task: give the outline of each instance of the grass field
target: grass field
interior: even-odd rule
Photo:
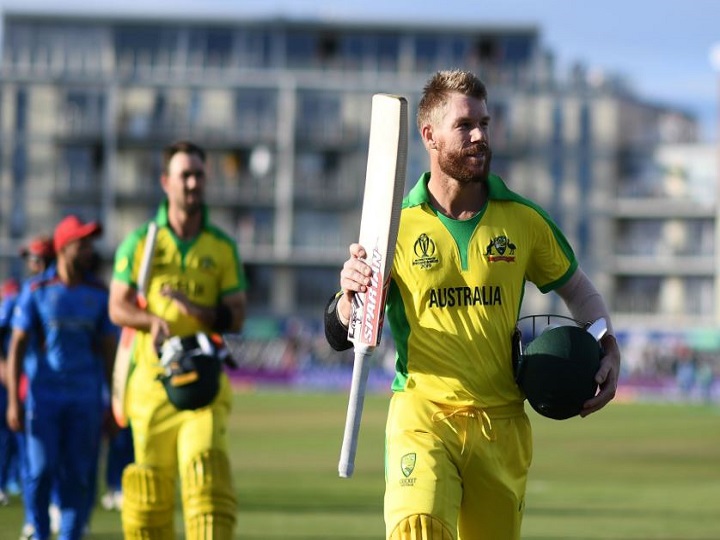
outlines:
[[[535,455],[529,483],[523,538],[530,540],[585,540],[608,539],[639,540],[717,540],[720,536],[720,408],[706,405],[648,404],[615,404],[593,417],[557,422],[532,414],[535,437]],[[240,505],[236,538],[247,540],[383,539],[384,531],[382,519],[383,475],[383,432],[388,396],[371,395],[366,401],[354,478],[339,479],[336,472],[347,398],[344,394],[308,394],[261,391],[237,393],[230,432],[233,466]],[[121,539],[119,514],[98,509],[94,512],[90,539],[107,540]],[[0,508],[0,540],[17,540],[23,514],[17,498],[10,507]]]

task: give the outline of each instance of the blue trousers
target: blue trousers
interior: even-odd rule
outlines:
[[[33,406],[26,411],[26,439],[28,466],[27,484],[29,511],[39,540],[46,540],[50,535],[48,508],[50,503],[53,483],[57,482],[61,516],[61,528],[58,540],[79,540],[82,536],[83,529],[88,520],[94,498],[101,430],[102,410],[100,401],[47,399],[33,401]]]

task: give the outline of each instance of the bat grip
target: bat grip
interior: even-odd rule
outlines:
[[[374,348],[356,345],[352,378],[345,426],[338,470],[340,477],[347,478],[351,477],[354,471],[354,463],[358,440],[359,431],[370,364],[369,360]]]

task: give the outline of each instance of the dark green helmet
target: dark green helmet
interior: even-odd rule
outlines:
[[[200,333],[192,336],[171,338],[164,343],[159,354],[164,372],[159,378],[165,389],[170,402],[179,410],[195,410],[209,405],[215,398],[219,390],[222,367],[222,355],[223,349],[208,336]]]
[[[601,349],[597,339],[583,328],[576,326],[558,326],[546,330],[531,341],[519,359],[516,370],[516,380],[533,409],[543,416],[559,420],[570,418],[580,413],[583,403],[595,395],[598,387],[595,376],[600,367]]]

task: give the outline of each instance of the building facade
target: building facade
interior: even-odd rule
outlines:
[[[662,205],[645,197],[646,183],[653,184],[652,167],[660,144],[692,143],[698,136],[695,120],[681,111],[646,103],[633,94],[622,81],[586,73],[579,67],[566,77],[556,75],[551,55],[541,47],[538,28],[417,25],[286,20],[196,20],[32,15],[5,13],[0,86],[0,272],[18,271],[17,248],[29,234],[49,230],[69,211],[105,223],[102,251],[107,260],[123,236],[152,214],[159,200],[160,149],[173,140],[189,137],[208,148],[211,177],[207,194],[214,221],[235,236],[248,271],[253,314],[315,316],[338,285],[338,270],[358,233],[366,160],[371,95],[379,91],[405,95],[413,112],[424,82],[434,70],[458,67],[474,70],[488,85],[494,170],[514,189],[543,205],[568,235],[587,273],[594,279],[622,319],[663,320],[668,314],[686,323],[715,320],[715,307],[701,302],[677,305],[668,291],[685,291],[701,297],[714,290],[714,229],[714,205],[687,204],[682,212],[670,198]],[[427,158],[411,117],[407,187],[425,170]],[[654,263],[668,240],[678,243],[683,234],[702,244],[677,250],[689,270],[679,276],[676,263]],[[536,313],[560,310],[557,299],[528,291],[525,310]]]

